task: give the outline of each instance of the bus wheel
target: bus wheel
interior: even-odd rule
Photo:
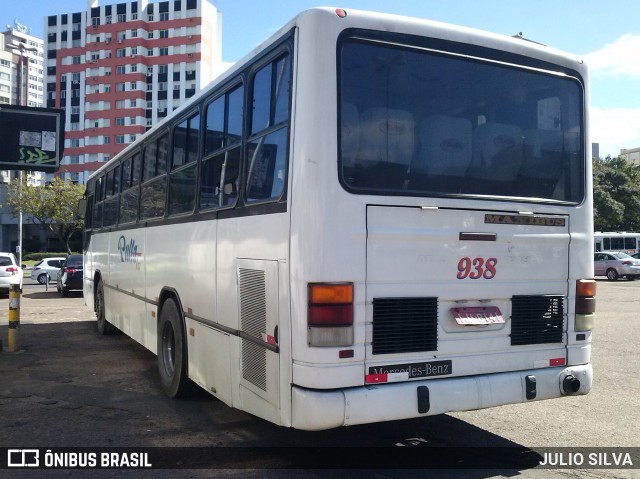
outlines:
[[[606,271],[606,275],[609,281],[616,281],[619,277],[619,276],[618,272],[614,269],[611,268]]]
[[[115,327],[106,320],[105,309],[104,289],[102,281],[98,279],[98,285],[96,289],[95,302],[97,325],[98,333],[101,335],[109,335],[115,333]]]
[[[176,398],[189,396],[194,391],[194,384],[188,379],[187,370],[186,338],[180,312],[174,299],[168,299],[162,307],[158,324],[157,339],[157,355],[158,367],[162,389],[169,397]]]

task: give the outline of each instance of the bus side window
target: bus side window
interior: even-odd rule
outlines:
[[[243,102],[244,85],[240,85],[216,99],[207,106],[206,119],[205,158],[203,158],[201,187],[199,205],[201,209],[233,206],[237,200],[240,159],[240,144],[242,136]]]
[[[197,161],[200,126],[200,114],[196,113],[186,119],[174,128],[172,164],[169,180],[169,214],[179,214],[193,211],[196,197]]]
[[[248,144],[247,159],[246,199],[248,203],[277,199],[283,194],[286,177],[286,169],[288,153],[288,133],[290,90],[290,55],[286,54],[267,64],[256,72],[253,79],[251,131],[252,135]]]
[[[146,144],[144,154],[144,162],[142,176],[142,184],[140,194],[140,219],[150,219],[164,216],[165,210],[165,199],[166,185],[165,176],[168,152],[168,134],[164,134],[156,140]]]
[[[138,188],[140,172],[140,155],[139,153],[123,161],[122,166],[122,192],[120,202],[119,223],[127,223],[136,221],[138,214],[139,188]]]
[[[118,219],[118,207],[120,178],[120,167],[119,165],[107,173],[106,178],[107,179],[103,214],[103,226],[107,227],[115,225]]]

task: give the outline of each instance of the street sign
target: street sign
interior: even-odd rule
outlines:
[[[58,170],[64,147],[64,111],[59,109],[28,107],[9,105],[2,105],[0,111],[0,169],[11,170],[40,171],[52,173]]]

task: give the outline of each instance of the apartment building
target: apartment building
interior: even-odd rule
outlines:
[[[30,29],[16,20],[13,26],[8,25],[6,31],[0,33],[0,105],[15,105],[37,107],[42,107],[44,97],[43,78],[44,74],[43,57],[43,40],[30,34]],[[19,219],[11,215],[7,207],[0,206],[0,251],[9,251],[16,252],[16,247],[19,243]],[[46,240],[46,235],[43,230],[25,219],[23,236],[29,244],[36,244]],[[4,204],[8,190],[7,185],[18,178],[19,172],[11,170],[0,170],[0,205]],[[41,172],[24,172],[24,178],[28,186],[41,186],[44,182],[45,174]]]
[[[43,106],[44,91],[43,84],[43,40],[31,35],[28,27],[15,21],[12,28],[9,24],[6,31],[0,33],[0,104],[39,107]],[[44,174],[40,172],[27,172],[26,177],[27,183],[32,186],[41,185],[44,179]],[[0,173],[0,183],[9,183],[16,173],[3,169]]]
[[[221,67],[221,16],[215,7],[206,0],[177,0],[154,2],[139,0],[123,3],[100,5],[97,0],[89,0],[86,11],[45,17],[46,107],[65,108],[65,149],[59,173],[63,178],[84,183],[90,174],[156,123],[177,108],[213,79]]]

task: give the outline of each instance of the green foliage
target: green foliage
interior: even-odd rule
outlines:
[[[39,252],[37,253],[25,253],[23,256],[23,263],[26,261],[39,261],[45,258],[56,257],[65,257],[69,254],[82,254],[78,252],[67,253],[69,252]]]
[[[75,233],[81,231],[83,224],[82,220],[77,219],[75,214],[78,202],[82,198],[84,191],[84,185],[75,185],[70,182],[66,182],[58,178],[54,178],[52,182],[42,187],[27,187],[26,184],[20,185],[18,181],[10,183],[5,204],[10,210],[12,215],[18,217],[20,209],[24,215],[30,216],[34,224],[46,225],[53,233],[57,235],[61,242],[67,246],[67,250],[70,254],[69,241]]]
[[[629,163],[625,159],[620,157],[612,158],[608,156],[604,159],[593,159],[594,226],[596,231],[640,231],[640,167]]]

